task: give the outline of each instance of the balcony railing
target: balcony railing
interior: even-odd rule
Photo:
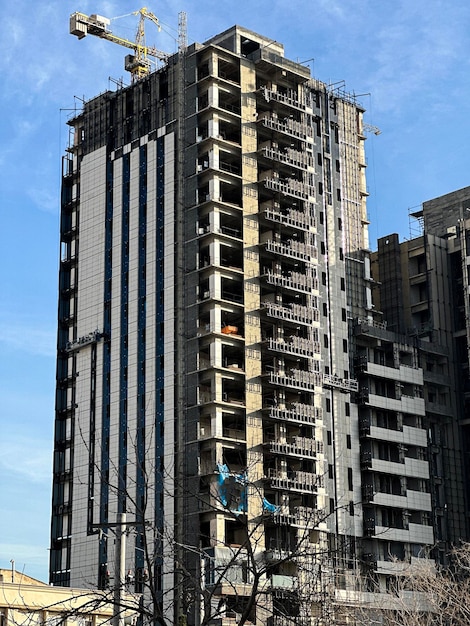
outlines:
[[[311,405],[296,403],[289,408],[284,408],[273,406],[269,409],[269,418],[292,422],[300,424],[308,424],[313,425],[317,419],[322,419],[322,409]]]
[[[265,275],[268,283],[273,285],[306,293],[310,293],[314,290],[318,290],[319,286],[318,279],[311,275],[305,274],[298,272],[290,272],[288,276],[268,269]]]
[[[294,304],[290,305],[284,305],[271,302],[266,302],[262,305],[268,316],[283,320],[310,325],[314,322],[319,322],[319,310],[301,305]]]
[[[275,488],[290,490],[316,492],[318,488],[323,487],[324,481],[323,476],[300,471],[287,473],[282,471],[271,468],[268,471],[267,477],[270,481],[271,486]]]
[[[272,514],[272,521],[276,524],[284,526],[294,526],[304,528],[313,528],[325,520],[325,515],[323,511],[309,507],[302,506],[294,507],[293,512],[288,510],[282,510],[280,506],[278,511]],[[265,554],[268,560],[272,561],[281,560],[287,560],[291,553],[288,548],[284,547],[273,540],[272,544]]]
[[[268,445],[270,452],[279,454],[299,456],[312,458],[316,458],[317,455],[323,453],[323,442],[303,437],[295,437],[291,440],[284,443],[278,441],[272,442],[268,442]]]
[[[266,188],[272,191],[279,192],[285,195],[305,200],[316,195],[313,187],[295,179],[281,179],[274,177],[271,178],[265,178],[263,182]]]
[[[293,91],[289,91],[288,93],[284,93],[272,90],[265,86],[263,86],[259,89],[262,95],[267,102],[273,100],[287,105],[303,111],[306,109],[305,103],[299,99],[298,95]]]
[[[276,616],[270,616],[267,621],[267,626],[313,626],[316,622],[316,618],[309,617],[293,616],[291,617],[278,615]]]
[[[313,136],[313,129],[306,124],[292,119],[280,120],[275,115],[265,114],[261,119],[263,126],[269,129],[303,140],[307,140],[307,138]]]
[[[242,233],[241,228],[226,227],[222,225],[218,227],[207,224],[202,225],[198,225],[196,233],[198,236],[210,234],[221,234],[240,239]]]
[[[320,352],[320,343],[315,341],[295,336],[293,336],[290,341],[269,339],[267,345],[270,350],[295,355],[310,357]]]
[[[295,241],[291,241],[287,244],[278,241],[268,240],[265,245],[266,246],[266,250],[275,254],[282,255],[287,257],[307,261],[307,262],[318,258],[318,252],[315,246]]]
[[[287,165],[304,169],[308,167],[313,167],[313,159],[305,153],[293,149],[289,149],[281,152],[279,149],[266,146],[262,148],[261,152],[264,157],[271,160],[286,164]]]
[[[288,209],[285,213],[280,211],[280,209],[275,206],[273,207],[269,207],[264,211],[265,218],[283,225],[305,230],[311,227],[316,227],[316,222],[315,217],[308,213],[295,209]]]
[[[276,371],[266,372],[267,377],[270,384],[276,385],[309,391],[313,391],[316,386],[321,386],[322,382],[322,375],[319,373],[296,369],[292,369],[287,373],[280,371]]]

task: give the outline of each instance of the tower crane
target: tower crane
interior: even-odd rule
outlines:
[[[153,57],[162,61],[166,62],[170,55],[158,50],[154,47],[145,46],[145,19],[150,19],[161,31],[161,27],[158,18],[144,7],[131,14],[135,15],[140,14],[140,18],[135,41],[131,41],[113,34],[110,28],[111,19],[95,14],[88,16],[84,13],[78,12],[73,13],[70,17],[70,33],[81,39],[88,34],[94,35],[133,50],[134,54],[125,55],[125,69],[131,73],[133,81],[141,78],[147,75],[150,71],[150,62],[148,57]]]

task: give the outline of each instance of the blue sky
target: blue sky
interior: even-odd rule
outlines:
[[[0,119],[0,495],[0,567],[9,567],[12,558],[18,569],[47,582],[55,363],[55,334],[57,303],[58,238],[61,159],[68,138],[66,119],[82,100],[114,87],[113,79],[124,77],[123,62],[126,49],[90,36],[81,41],[68,34],[68,18],[74,10],[117,18],[141,8],[126,1],[78,0],[16,0],[3,9],[0,25],[1,114]],[[463,0],[267,0],[235,3],[231,0],[161,1],[149,6],[164,25],[161,34],[148,22],[146,42],[173,53],[179,10],[187,11],[189,41],[203,41],[237,23],[285,44],[286,57],[310,63],[315,77],[330,83],[345,81],[345,90],[365,95],[358,98],[367,110],[364,121],[381,129],[380,136],[370,135],[367,144],[371,248],[375,248],[376,238],[397,231],[403,238],[410,237],[408,210],[429,199],[469,185],[470,105],[470,4]],[[114,33],[133,40],[138,18],[130,16],[112,21]]]

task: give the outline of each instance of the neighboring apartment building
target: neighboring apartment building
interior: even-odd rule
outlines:
[[[469,283],[470,223],[468,217],[470,209],[470,189],[468,187],[424,203],[421,210],[412,215],[420,224],[423,234],[400,244],[396,234],[381,238],[378,243],[378,251],[374,255],[373,272],[380,285],[377,291],[377,303],[388,323],[387,328],[398,333],[414,346],[419,365],[423,371],[423,397],[425,413],[421,420],[427,431],[427,449],[423,451],[430,464],[430,490],[432,498],[432,519],[436,542],[436,558],[443,559],[443,554],[462,539],[468,538],[468,437],[470,314],[468,292]]]
[[[330,605],[324,599],[351,600],[359,576],[365,575],[369,591],[385,590],[396,559],[417,557],[434,544],[423,374],[418,345],[388,331],[373,303],[367,228],[363,110],[353,97],[311,78],[307,67],[285,59],[282,44],[235,26],[202,45],[196,43],[132,86],[96,96],[70,121],[71,141],[63,166],[56,420],[50,575],[53,585],[105,585],[104,574],[116,560],[114,535],[120,535],[119,515],[127,514],[125,568],[136,592],[143,591],[150,578],[158,611],[196,623],[229,624],[250,605],[256,583],[263,591],[248,616],[256,624],[310,624],[313,613],[326,621]]]

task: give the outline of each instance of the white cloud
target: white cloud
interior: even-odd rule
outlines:
[[[54,189],[49,187],[46,188],[30,188],[27,190],[27,194],[38,208],[48,213],[58,215],[60,206],[60,198],[58,193]]]
[[[2,25],[1,29],[2,35],[0,38],[0,67],[4,70],[8,69],[11,64],[18,69],[18,65],[22,56],[18,56],[25,44],[27,40],[25,24],[25,20],[10,14],[7,11],[2,16]]]
[[[368,81],[374,94],[376,104],[382,109],[390,113],[397,109],[404,109],[411,103],[406,100],[417,98],[427,98],[430,106],[439,98],[443,97],[444,91],[443,87],[449,76],[454,75],[461,61],[462,50],[467,34],[460,21],[462,17],[459,10],[445,10],[439,1],[430,3],[436,5],[434,10],[427,6],[425,11],[422,3],[403,3],[385,19],[371,38],[371,58],[376,67],[369,74]]]
[[[11,481],[18,478],[37,484],[43,483],[48,484],[51,480],[51,460],[52,456],[51,449],[52,444],[49,439],[40,442],[37,438],[22,437],[15,434],[15,439],[3,438],[0,444],[0,467],[3,481],[7,480],[9,473]]]
[[[45,357],[54,357],[56,353],[56,331],[35,326],[33,322],[24,321],[23,324],[12,320],[0,323],[0,343],[3,343],[7,348]]]
[[[9,131],[9,136],[7,136],[7,130],[3,130],[3,137],[2,146],[0,149],[0,165],[2,165],[8,161],[13,154],[20,152],[25,143],[31,141],[32,138],[36,129],[36,124],[26,119],[16,118],[10,117]]]
[[[329,16],[333,17],[336,19],[344,19],[347,12],[345,9],[345,3],[337,0],[317,0],[315,3],[315,13],[317,16],[322,13]],[[299,6],[299,10],[303,7]],[[301,4],[305,6],[303,2]]]

